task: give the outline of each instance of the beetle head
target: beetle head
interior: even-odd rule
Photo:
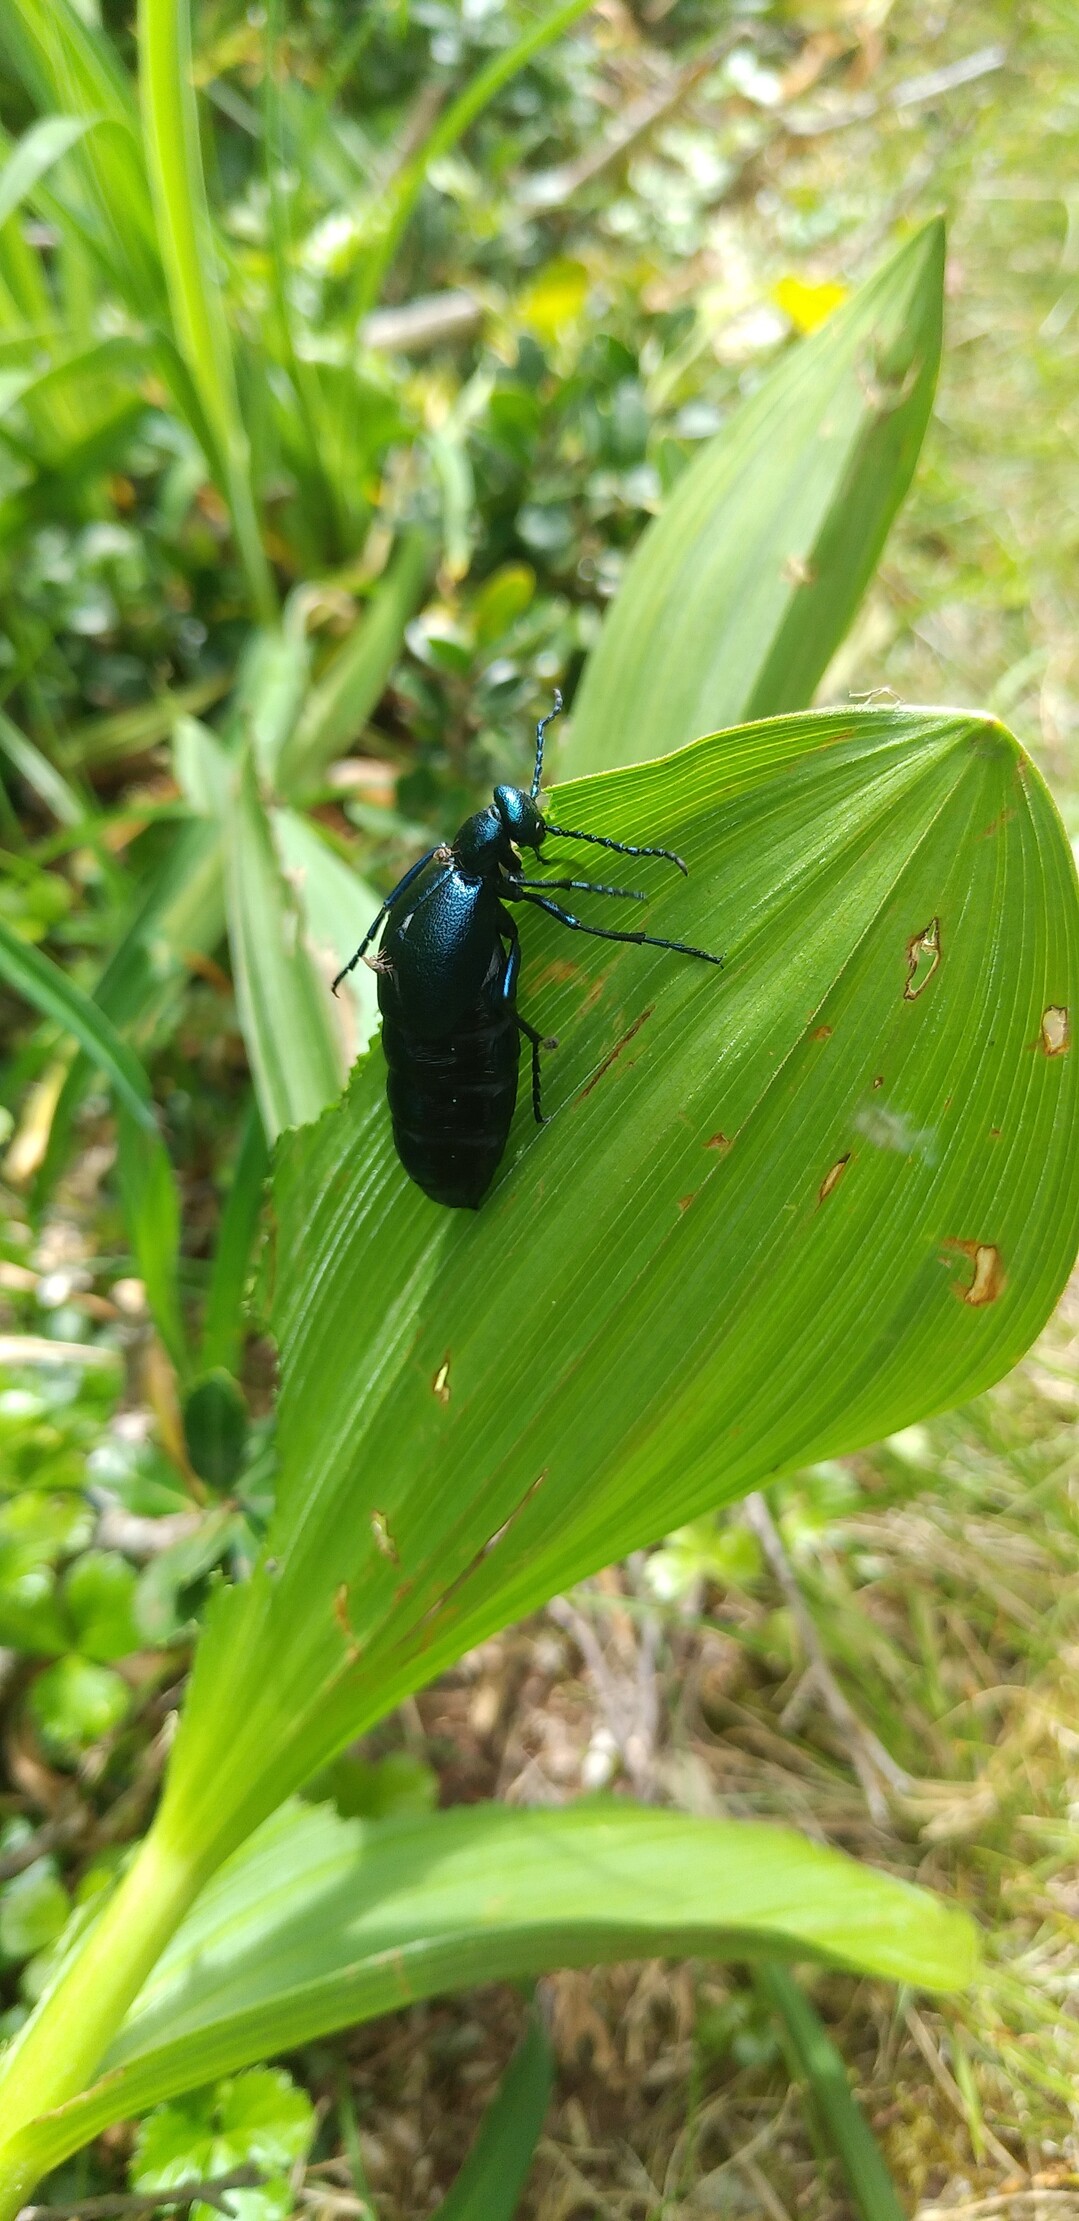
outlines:
[[[501,823],[510,839],[518,846],[538,849],[544,838],[546,830],[544,819],[536,803],[525,790],[501,783],[495,790],[494,801]]]

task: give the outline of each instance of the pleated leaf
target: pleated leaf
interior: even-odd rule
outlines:
[[[661,517],[644,533],[587,665],[560,763],[575,773],[643,761],[726,724],[807,705],[849,626],[913,474],[932,404],[940,356],[945,233],[937,220],[924,228],[818,332],[787,355],[684,473]]]
[[[647,863],[650,929],[727,953],[724,972],[668,953],[589,940],[527,912],[521,1009],[562,1044],[546,1065],[549,1125],[537,1132],[523,1102],[504,1166],[479,1214],[442,1211],[407,1183],[392,1152],[379,1051],[360,1064],[346,1099],[314,1127],[281,1140],[276,1179],[281,1474],[268,1563],[210,1614],[174,1756],[162,1824],[177,1853],[211,1864],[335,1749],[470,1645],[598,1566],[803,1462],[844,1453],[980,1391],[1019,1358],[1045,1320],[1074,1260],[1079,1225],[1078,1066],[1070,1045],[1079,963],[1075,865],[1041,777],[997,722],[959,711],[865,710],[792,716],[705,740],[667,760],[579,783],[555,796],[556,820],[677,847],[692,873]],[[591,914],[637,926],[642,915],[593,900]]]
[[[260,796],[250,756],[241,765],[227,820],[227,911],[237,1001],[264,1130],[271,1141],[283,1128],[314,1119],[339,1092],[343,1074],[342,1046],[334,1018],[329,987],[305,943],[302,914],[295,891],[286,878],[276,849],[271,822]]]
[[[606,1801],[558,1809],[517,1809],[488,1804],[381,1823],[343,1822],[327,1807],[290,1806],[270,1820],[206,1889],[161,1958],[89,2090],[27,2133],[38,2165],[51,2166],[104,2126],[203,2081],[426,1997],[478,1983],[628,1957],[699,1954],[707,1958],[806,1957],[932,1989],[961,1986],[975,1971],[977,1934],[967,1914],[781,1827],[709,1820]]]

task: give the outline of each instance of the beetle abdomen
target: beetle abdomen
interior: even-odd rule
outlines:
[[[406,1172],[436,1203],[453,1207],[479,1207],[505,1149],[516,1101],[519,1049],[515,1010],[501,1002],[494,1008],[482,997],[449,1035],[434,1040],[418,1035],[384,1012],[382,1038],[388,1070],[387,1093],[397,1151]]]

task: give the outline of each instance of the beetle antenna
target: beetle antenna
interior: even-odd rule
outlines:
[[[538,796],[543,766],[544,737],[546,728],[563,710],[563,700],[560,690],[556,687],[554,691],[554,701],[552,710],[538,722],[536,734],[536,754],[534,771],[530,793],[533,800]]]
[[[672,862],[684,875],[688,875],[688,867],[682,857],[674,852],[658,846],[636,846],[593,833],[574,829],[560,828],[546,821],[546,834],[560,838],[569,838],[601,846],[620,853],[636,856],[652,856]]]

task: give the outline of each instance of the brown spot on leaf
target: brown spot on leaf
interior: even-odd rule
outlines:
[[[348,1608],[349,1591],[347,1583],[342,1582],[335,1592],[333,1603],[334,1617],[345,1640],[349,1664],[354,1663],[360,1655],[361,1647],[356,1638],[349,1619]]]
[[[1049,1005],[1042,1015],[1040,1038],[1043,1051],[1047,1057],[1054,1058],[1066,1054],[1070,1046],[1070,1021],[1068,1009],[1064,1006]]]
[[[992,838],[1001,831],[1006,824],[1014,817],[1015,813],[1011,807],[1005,806],[997,814],[984,828],[980,837],[984,839]]]
[[[370,1526],[376,1545],[383,1557],[396,1566],[400,1561],[397,1545],[389,1529],[385,1514],[378,1510],[373,1510],[370,1517]]]
[[[594,1088],[605,1074],[613,1065],[653,1012],[655,1006],[648,1006],[637,1018],[617,1043],[582,1089],[579,1100],[583,1100]]]
[[[884,1075],[877,1075],[872,1080],[871,1085],[873,1090],[878,1090],[884,1086]]]
[[[690,1193],[680,1198],[678,1202],[678,1208],[680,1213],[684,1213],[691,1205],[695,1199],[695,1193]]]
[[[990,1138],[996,1139],[1000,1139],[1002,1135],[1002,1129],[998,1126],[994,1126],[989,1129]]]
[[[433,1380],[432,1387],[435,1396],[444,1406],[448,1404],[450,1399],[449,1376],[450,1357],[448,1352],[446,1357],[437,1370]]]
[[[836,1187],[851,1159],[851,1153],[847,1152],[834,1163],[821,1183],[818,1193],[818,1204],[823,1203]]]
[[[732,1140],[721,1131],[709,1137],[704,1145],[707,1149],[725,1152],[731,1148]]]
[[[920,996],[939,966],[941,954],[940,921],[934,916],[927,925],[911,936],[906,945],[908,971],[903,998],[911,1002]]]
[[[969,1259],[972,1267],[972,1276],[968,1283],[955,1285],[954,1292],[964,1303],[976,1309],[997,1301],[1007,1282],[999,1249],[993,1244],[950,1238],[945,1243],[946,1248],[960,1252]]]
[[[782,576],[789,583],[796,586],[808,585],[815,582],[818,574],[813,564],[802,557],[791,553],[782,564]]]
[[[812,1037],[814,1040],[823,1041],[832,1038],[833,1028],[827,1024],[822,1024],[814,1029]]]

